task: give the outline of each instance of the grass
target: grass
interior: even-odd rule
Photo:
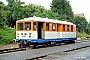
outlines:
[[[88,36],[89,35],[84,32],[82,33],[77,31],[76,34],[77,37],[79,38]]]

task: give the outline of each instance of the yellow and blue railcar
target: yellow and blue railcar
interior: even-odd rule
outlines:
[[[38,45],[38,44],[42,44],[49,45],[57,43],[66,42],[64,43],[71,42],[75,42],[76,36],[76,25],[70,22],[63,21],[50,19],[46,18],[36,17],[35,16],[33,17],[26,18],[16,21],[16,41],[19,42],[19,46],[22,47],[26,47],[26,45],[29,45],[27,44],[31,45],[35,46],[34,47]]]

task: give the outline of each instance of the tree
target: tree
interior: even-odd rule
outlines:
[[[7,14],[6,7],[3,3],[3,2],[0,1],[0,28],[5,27],[7,22]]]
[[[72,22],[74,17],[73,14],[73,12],[68,0],[52,0],[51,6],[51,10],[54,12],[57,12],[59,15],[59,20],[63,20],[70,21]]]
[[[83,17],[76,16],[74,19],[74,22],[72,23],[76,24],[76,25],[78,29],[78,31],[83,33],[85,30],[85,28],[89,27],[87,26],[87,22],[85,18]]]
[[[8,24],[11,28],[12,27],[15,25],[16,20],[21,19],[20,15],[23,7],[22,4],[24,4],[24,2],[20,2],[20,0],[5,0],[8,2],[7,9],[9,12],[8,13],[8,17],[10,17],[6,20],[8,20]]]
[[[28,15],[26,15],[30,17],[36,15],[34,16],[45,18],[56,19],[60,16],[58,15],[60,14],[52,12],[52,10],[48,9],[49,10],[45,9],[45,7],[40,5],[28,4],[30,5],[26,5],[25,9],[24,7],[25,11],[28,11],[27,12]],[[27,9],[28,10],[26,10],[26,9]]]
[[[51,12],[53,11],[49,9],[45,9],[45,7],[39,5],[37,6],[36,7],[36,12],[33,14],[39,17],[45,18],[56,19],[60,16],[59,15],[58,13]]]
[[[47,13],[46,11],[47,15],[46,13],[47,17],[50,19],[59,19],[59,14],[55,12],[55,13],[51,10],[47,10]]]
[[[88,26],[90,29],[90,22],[89,20]]]
[[[88,29],[86,30],[88,30],[87,34],[90,35],[90,21],[88,24]]]
[[[90,22],[88,23],[87,24],[84,30],[85,30],[85,31],[89,36],[90,34]]]
[[[6,12],[2,12],[2,15],[5,14],[4,16],[5,16],[7,17],[2,17],[8,22],[6,22],[9,27],[13,27],[15,25],[16,21],[20,19],[25,18],[31,17],[35,15],[38,17],[48,18],[53,19],[65,20],[69,21],[73,21],[73,12],[71,10],[71,6],[69,5],[69,1],[65,0],[52,0],[52,2],[51,9],[48,9],[48,10],[43,7],[43,6],[31,4],[27,5],[24,4],[26,3],[19,1],[21,0],[5,0],[9,3],[8,4],[4,9],[6,9]],[[56,1],[58,2],[55,2]]]

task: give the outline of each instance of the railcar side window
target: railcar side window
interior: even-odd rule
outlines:
[[[36,30],[37,26],[36,28],[36,22],[33,22],[33,30]]]
[[[23,23],[18,23],[18,30],[23,30]]]
[[[31,30],[31,22],[25,22],[25,30]]]
[[[69,31],[69,25],[67,25],[67,31]]]
[[[65,31],[65,25],[63,25],[63,31]]]
[[[49,31],[49,23],[46,23],[46,31]]]
[[[71,26],[71,31],[73,31],[73,26]]]
[[[56,24],[52,24],[52,30],[55,31],[56,31]]]

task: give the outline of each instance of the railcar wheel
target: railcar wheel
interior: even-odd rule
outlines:
[[[71,40],[71,43],[75,43],[74,39],[72,42]]]
[[[32,49],[35,49],[36,47],[36,45],[30,45],[31,50]]]
[[[49,43],[47,43],[46,46],[47,48],[49,45]]]
[[[47,47],[51,45],[50,44],[49,42],[47,43],[46,44]]]
[[[36,47],[36,45],[34,45],[33,48],[34,50]]]
[[[24,44],[24,41],[20,41],[18,45],[19,45],[19,48],[26,48],[26,45],[28,44]]]
[[[19,44],[19,48],[26,48],[26,45],[22,44]]]
[[[60,41],[55,43],[57,44],[56,45],[60,46],[62,42]]]
[[[23,48],[23,45],[21,44],[19,44],[19,48]]]
[[[70,44],[70,41],[64,41],[65,44]]]
[[[60,45],[61,45],[61,42],[57,43]]]

